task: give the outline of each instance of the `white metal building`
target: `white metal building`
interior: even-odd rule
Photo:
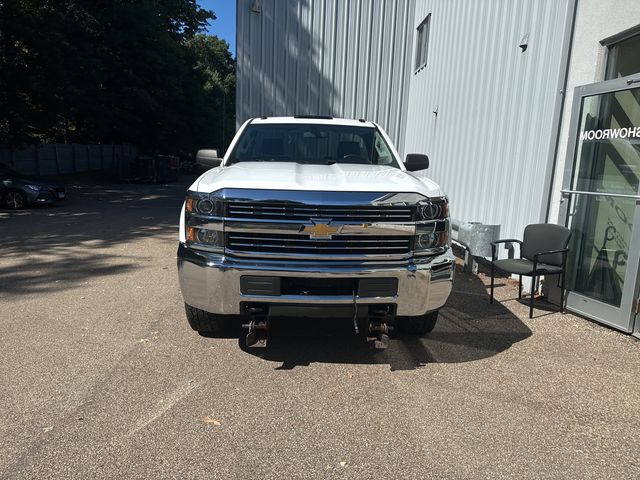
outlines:
[[[410,76],[400,74],[410,68],[413,35],[407,26],[413,21],[414,0],[337,1],[331,0],[237,0],[237,80],[236,121],[238,126],[249,117],[304,114],[327,115],[339,117],[374,119],[384,126],[398,147],[402,147]]]
[[[501,237],[518,238],[527,224],[545,221],[570,225],[573,231],[571,291],[568,296],[569,309],[628,332],[640,330],[640,321],[636,321],[640,291],[640,207],[640,9],[636,0],[237,0],[238,87],[237,92],[237,122],[259,115],[318,114],[369,119],[383,125],[402,153],[427,153],[431,159],[430,175],[448,191],[455,219],[501,225]]]

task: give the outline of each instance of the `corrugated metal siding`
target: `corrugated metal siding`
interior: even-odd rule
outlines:
[[[546,194],[544,182],[549,164],[549,152],[554,133],[553,114],[558,94],[558,84],[563,67],[561,59],[564,34],[572,0],[417,0],[412,32],[428,14],[432,14],[427,66],[411,76],[405,145],[405,152],[427,153],[431,158],[430,176],[442,186],[450,197],[453,218],[501,225],[501,236],[520,238],[526,224],[538,222]],[[527,50],[523,53],[518,45],[526,34],[530,36]]]
[[[415,0],[261,0],[261,13],[250,12],[255,0],[237,0],[237,84],[236,117],[239,125],[249,117],[302,114],[329,115],[350,118],[366,118],[382,125],[401,151],[404,138],[404,112],[408,99],[408,89],[411,76],[412,26]]]

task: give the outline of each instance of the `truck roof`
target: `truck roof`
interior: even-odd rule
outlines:
[[[298,116],[269,117],[256,117],[251,120],[251,124],[317,124],[365,127],[376,127],[373,123],[362,119],[358,120],[353,119],[335,118],[327,116],[300,115]]]

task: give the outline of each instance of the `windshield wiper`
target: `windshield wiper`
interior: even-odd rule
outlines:
[[[334,161],[336,160],[320,159],[316,159],[312,161],[306,161],[296,160],[295,163],[303,165],[332,165],[338,162]]]

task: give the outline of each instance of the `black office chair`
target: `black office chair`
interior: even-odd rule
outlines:
[[[529,318],[533,318],[533,305],[534,293],[537,288],[537,280],[540,275],[561,275],[561,312],[564,313],[565,274],[569,240],[571,236],[570,230],[560,225],[548,224],[532,224],[525,228],[522,241],[514,239],[503,239],[491,242],[492,252],[491,275],[491,298],[489,302],[493,303],[494,293],[494,272],[496,268],[506,273],[519,275],[519,291],[518,298],[522,298],[522,276],[532,276],[532,289],[531,293]],[[502,243],[518,243],[520,247],[520,258],[513,258],[497,260],[496,255],[497,245]]]

